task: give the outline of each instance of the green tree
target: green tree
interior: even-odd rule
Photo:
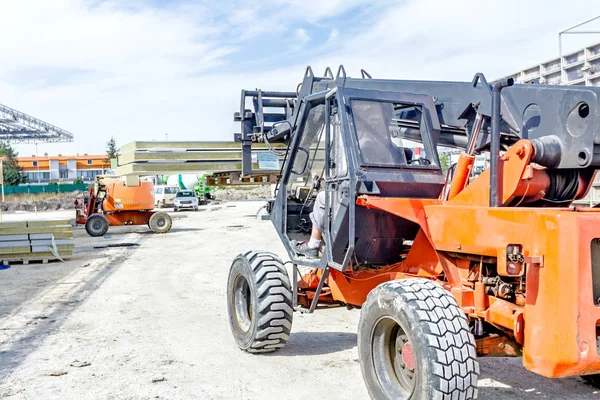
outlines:
[[[444,174],[445,175],[450,167],[451,167],[451,159],[449,154],[445,152],[441,152],[439,155],[440,165]]]
[[[118,154],[118,149],[117,144],[115,138],[111,136],[110,140],[106,142],[106,148],[107,160],[109,163],[111,158],[116,158]]]
[[[9,186],[15,186],[21,183],[27,183],[27,177],[22,174],[22,168],[18,164],[16,158],[18,154],[12,147],[8,142],[0,142],[0,157],[3,161],[2,165],[3,171],[3,179],[4,185]]]

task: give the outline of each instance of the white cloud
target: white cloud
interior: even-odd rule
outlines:
[[[231,140],[233,131],[239,129],[232,121],[232,115],[238,106],[240,89],[295,90],[306,65],[312,65],[317,73],[343,63],[350,75],[356,76],[362,67],[374,76],[397,79],[436,79],[469,80],[477,72],[483,72],[491,79],[558,55],[557,36],[559,31],[586,19],[598,0],[582,0],[577,7],[566,7],[560,0],[528,1],[506,0],[502,2],[415,0],[400,2],[369,2],[369,12],[349,25],[338,19],[332,29],[328,20],[362,6],[360,1],[334,0],[270,0],[251,7],[240,1],[209,4],[203,1],[154,9],[142,1],[130,0],[126,9],[119,1],[97,2],[92,7],[87,0],[23,0],[3,3],[0,48],[0,102],[74,132],[74,144],[40,144],[39,153],[103,152],[105,142],[113,134],[121,145],[133,140],[163,139],[166,132],[171,140]],[[564,39],[567,50],[600,39],[590,36]],[[271,37],[283,37],[289,48],[269,47]],[[256,49],[269,49],[267,63],[258,55]],[[292,58],[280,54],[300,44]],[[23,154],[33,154],[31,146],[17,146]],[[321,38],[314,27],[325,28]]]
[[[328,39],[328,43],[331,43],[336,41],[339,36],[339,30],[336,28],[332,28],[334,29],[331,29]]]
[[[475,0],[448,1],[428,0],[413,0],[397,6],[388,8],[370,28],[345,41],[341,50],[316,60],[320,64],[345,63],[349,72],[365,68],[375,76],[397,79],[470,80],[476,72],[484,72],[490,79],[502,76],[558,55],[557,35],[560,30],[589,18],[589,10],[596,4],[596,0],[585,0],[577,7],[560,7],[565,3],[558,0],[546,1],[538,0],[525,2],[517,0],[505,0],[501,2],[482,2]],[[578,45],[600,41],[600,35],[581,37]]]
[[[310,37],[306,30],[302,28],[300,28],[295,30],[294,36],[296,40],[297,41],[303,44],[309,41],[310,39]]]
[[[298,19],[302,19],[308,22],[313,23],[325,18],[330,18],[348,11],[359,6],[365,7],[369,4],[362,0],[276,0],[272,0],[268,6],[279,6],[279,11],[289,18]],[[383,3],[384,0],[371,0],[371,5],[378,3]]]

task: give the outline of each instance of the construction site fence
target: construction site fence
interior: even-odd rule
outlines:
[[[68,193],[76,191],[88,191],[88,185],[84,183],[78,183],[76,184],[57,184],[35,185],[30,185],[8,186],[4,187],[4,195],[23,194],[53,193]]]

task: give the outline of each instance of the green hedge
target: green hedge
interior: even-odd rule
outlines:
[[[21,194],[51,193],[62,193],[73,192],[78,190],[83,191],[88,191],[88,184],[54,184],[36,185],[5,186],[4,191],[4,195]]]

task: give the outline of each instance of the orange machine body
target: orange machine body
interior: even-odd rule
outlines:
[[[153,184],[150,182],[140,182],[138,186],[126,186],[121,180],[111,180],[107,179],[103,187],[104,196],[99,199],[96,187],[92,187],[89,194],[87,207],[85,207],[82,201],[79,207],[76,207],[76,222],[79,224],[85,224],[88,216],[96,212],[103,214],[110,226],[137,225],[147,225],[154,212],[154,203]],[[98,211],[94,211],[94,207],[92,203],[96,201],[101,201],[101,206]]]
[[[154,209],[154,203],[153,184],[150,182],[140,182],[140,186],[128,187],[121,181],[117,181],[106,184],[106,196],[104,200],[103,208],[105,212],[124,211],[141,211]]]
[[[382,210],[418,224],[421,228],[412,246],[401,262],[377,269],[342,272],[332,269],[329,275],[327,295],[337,302],[360,307],[371,290],[379,284],[390,280],[414,277],[425,277],[437,281],[453,294],[468,317],[489,323],[498,329],[512,345],[494,342],[492,346],[478,345],[478,350],[488,355],[523,354],[523,363],[528,370],[552,378],[600,373],[599,337],[600,327],[600,210],[568,207],[525,207],[543,197],[549,184],[548,174],[544,169],[531,164],[533,149],[528,141],[522,140],[510,148],[501,158],[499,166],[501,173],[501,207],[488,207],[490,180],[489,172],[485,172],[467,185],[464,175],[459,175],[461,191],[454,188],[449,200],[433,199],[383,198],[372,196],[360,196],[357,205]],[[499,276],[519,283],[521,287],[514,299],[490,294],[482,280],[482,268],[493,259]],[[582,197],[589,188],[595,172],[591,171],[582,175],[577,196]],[[508,260],[508,252],[518,248],[523,260],[518,264]]]

